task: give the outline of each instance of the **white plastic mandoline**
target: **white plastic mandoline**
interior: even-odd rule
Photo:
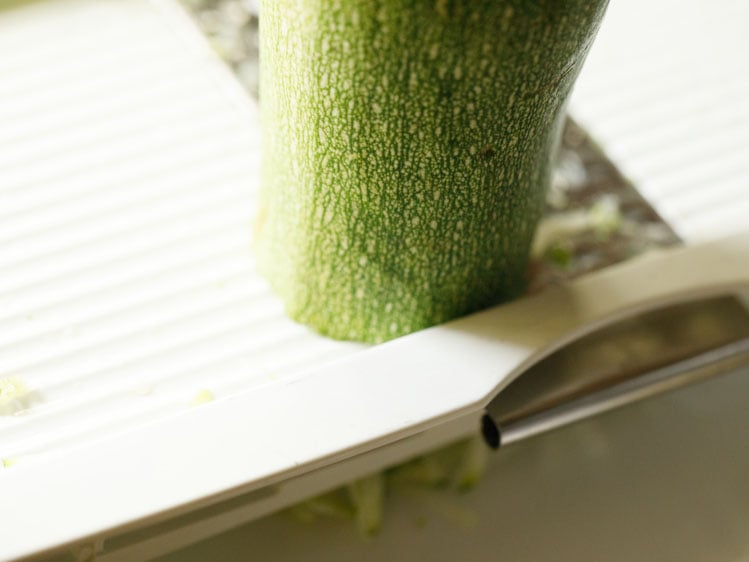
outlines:
[[[288,320],[254,269],[249,245],[258,151],[255,109],[226,70],[170,2],[61,0],[32,2],[0,10],[0,278],[0,377],[17,376],[31,389],[26,410],[0,417],[0,457],[14,466],[0,472],[0,559],[13,559],[64,547],[80,559],[137,560],[193,542],[476,431],[484,407],[505,385],[547,353],[582,334],[634,312],[682,300],[737,291],[749,287],[749,232],[640,258],[560,288],[371,348],[321,338]]]

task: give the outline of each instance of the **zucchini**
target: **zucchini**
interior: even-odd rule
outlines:
[[[258,268],[284,300],[288,315],[324,334],[341,339],[380,342],[469,313],[518,295],[524,288],[530,246],[549,181],[552,155],[559,138],[565,103],[605,10],[608,0],[267,0],[261,2],[260,87],[263,137],[262,188],[254,242]]]

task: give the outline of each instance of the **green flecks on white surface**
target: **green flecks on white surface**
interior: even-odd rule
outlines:
[[[10,457],[6,458],[2,458],[1,463],[3,468],[6,469],[10,468],[14,466],[18,463],[18,458],[16,457]]]
[[[28,402],[30,393],[24,382],[18,377],[11,376],[9,377],[0,378],[0,415],[11,415],[28,407]]]
[[[211,402],[216,399],[211,391],[206,389],[201,389],[190,401],[190,406],[197,406]]]

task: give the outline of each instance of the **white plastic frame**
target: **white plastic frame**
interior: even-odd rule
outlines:
[[[89,539],[104,559],[131,560],[140,547],[152,552],[158,541],[128,542],[120,549],[109,549],[102,538],[255,490],[241,506],[203,528],[208,535],[234,526],[391,463],[397,462],[468,433],[489,400],[526,368],[562,345],[594,329],[640,311],[691,299],[736,292],[749,287],[749,233],[743,233],[715,242],[648,255],[560,287],[377,346],[280,385],[271,385],[135,430],[115,441],[93,444],[60,458],[53,467],[38,464],[4,476],[0,481],[0,494],[7,509],[0,510],[0,558],[10,559]],[[199,538],[187,527],[164,535],[171,548]]]

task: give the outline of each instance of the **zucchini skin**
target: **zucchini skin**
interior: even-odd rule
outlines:
[[[516,297],[524,288],[530,246],[550,178],[552,157],[559,138],[566,100],[605,11],[607,0],[267,0],[261,2],[261,97],[263,144],[261,197],[254,242],[258,266],[285,303],[287,315],[321,333],[341,339],[379,343]]]

